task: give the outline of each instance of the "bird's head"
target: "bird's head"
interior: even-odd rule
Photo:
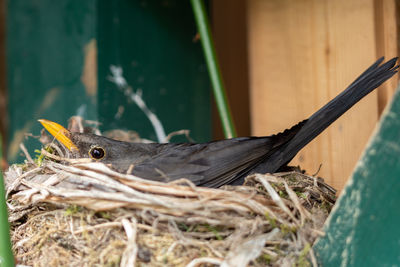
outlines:
[[[110,163],[114,160],[118,158],[126,147],[123,142],[121,142],[100,136],[92,134],[71,132],[59,124],[45,119],[38,120],[50,134],[68,149],[71,153],[73,158],[89,158],[95,161],[101,161],[105,163]]]
[[[45,119],[38,120],[50,134],[69,150],[72,158],[82,158],[91,159],[92,161],[101,162],[107,164],[119,172],[125,172],[130,169],[131,166],[149,158],[158,152],[159,144],[145,144],[124,142],[88,133],[80,133],[69,131],[59,124]]]

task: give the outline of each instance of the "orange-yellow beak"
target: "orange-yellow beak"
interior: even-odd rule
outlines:
[[[62,126],[57,123],[47,120],[43,119],[39,119],[41,120],[38,120],[50,134],[54,136],[57,140],[70,150],[74,150],[79,151],[79,150],[74,143],[70,140],[69,135],[70,137],[70,132]]]

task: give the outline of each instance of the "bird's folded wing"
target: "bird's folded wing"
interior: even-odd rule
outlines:
[[[187,178],[197,185],[211,187],[218,187],[227,184],[238,178],[238,175],[246,175],[257,164],[264,161],[266,157],[291,139],[300,129],[304,122],[302,122],[281,134],[265,137],[244,137],[199,144],[165,144],[165,146],[157,155],[134,166],[132,174],[143,178],[167,182],[183,178]]]

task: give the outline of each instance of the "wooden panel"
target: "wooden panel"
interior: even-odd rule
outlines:
[[[157,1],[123,0],[116,1],[100,0],[98,6],[98,30],[99,64],[98,68],[99,88],[98,102],[100,106],[99,112],[99,120],[103,123],[100,130],[121,129],[128,129],[137,131],[144,138],[158,140],[153,127],[142,110],[120,91],[108,80],[111,65],[118,65],[122,67],[124,76],[133,90],[141,90],[143,99],[149,108],[158,116],[167,134],[171,132],[183,129],[190,129],[190,136],[197,142],[207,141],[211,140],[211,89],[203,52],[200,43],[193,40],[196,34],[196,26],[189,1]],[[182,142],[188,140],[183,136],[173,137],[172,142]],[[118,110],[123,110],[122,116],[115,116]]]
[[[252,129],[253,135],[264,135],[279,132],[309,116],[339,93],[376,59],[373,0],[338,0],[334,1],[308,0],[250,0],[248,4],[249,62],[250,76],[250,94]],[[310,173],[316,172],[320,164],[323,165],[319,175],[325,178],[329,184],[340,189],[348,178],[368,139],[377,121],[377,96],[376,92],[365,98],[299,153],[291,164],[299,164]]]
[[[219,61],[227,92],[227,96],[230,104],[233,118],[238,136],[246,136],[250,135],[249,93],[248,87],[247,50],[246,4],[246,0],[219,0],[217,1],[212,1],[212,24],[215,43]],[[220,122],[217,111],[215,106],[214,111],[214,138],[219,139],[224,138]]]
[[[7,64],[8,96],[8,112],[9,116],[7,158],[10,163],[21,162],[25,157],[21,156],[19,148],[20,143],[24,142],[30,152],[40,147],[40,143],[34,138],[25,139],[25,133],[31,133],[37,135],[43,127],[35,120],[44,118],[66,124],[67,119],[73,115],[80,115],[88,119],[97,120],[97,101],[92,88],[84,77],[88,77],[91,72],[87,72],[87,60],[93,60],[91,49],[96,49],[96,6],[97,0],[82,1],[66,0],[56,2],[49,0],[34,1],[14,0],[7,2]]]
[[[396,9],[396,4],[398,4],[399,0],[375,0],[375,20],[376,28],[375,26],[376,42],[377,56],[384,56],[388,58],[394,57],[399,55],[397,18],[398,14],[398,6]],[[392,97],[397,87],[399,80],[399,75],[397,75],[381,86],[378,92],[378,104],[379,114],[381,114],[386,105]]]

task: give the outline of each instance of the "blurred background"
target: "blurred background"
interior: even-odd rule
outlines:
[[[190,129],[190,136],[197,142],[224,138],[215,106],[205,62],[190,3],[182,0],[57,0],[0,0],[0,128],[8,164],[24,160],[18,145],[23,142],[30,152],[41,146],[37,140],[25,137],[27,133],[37,136],[42,128],[36,119],[45,118],[66,126],[70,117],[76,115],[100,122],[101,131],[112,129],[135,130],[144,138],[157,140],[150,122],[140,109],[128,99],[112,80],[111,65],[120,67],[127,82],[133,91],[141,90],[143,101],[159,118],[167,133],[183,129]],[[211,0],[206,2],[220,64],[238,136],[267,135],[279,132],[306,118],[343,90],[364,70],[380,56],[388,58],[398,55],[399,0]],[[397,86],[398,80],[396,76],[353,108],[298,154],[291,164],[299,165],[310,174],[316,173],[337,189],[341,189],[354,167],[385,107]],[[184,141],[183,136],[171,140],[177,142]]]

